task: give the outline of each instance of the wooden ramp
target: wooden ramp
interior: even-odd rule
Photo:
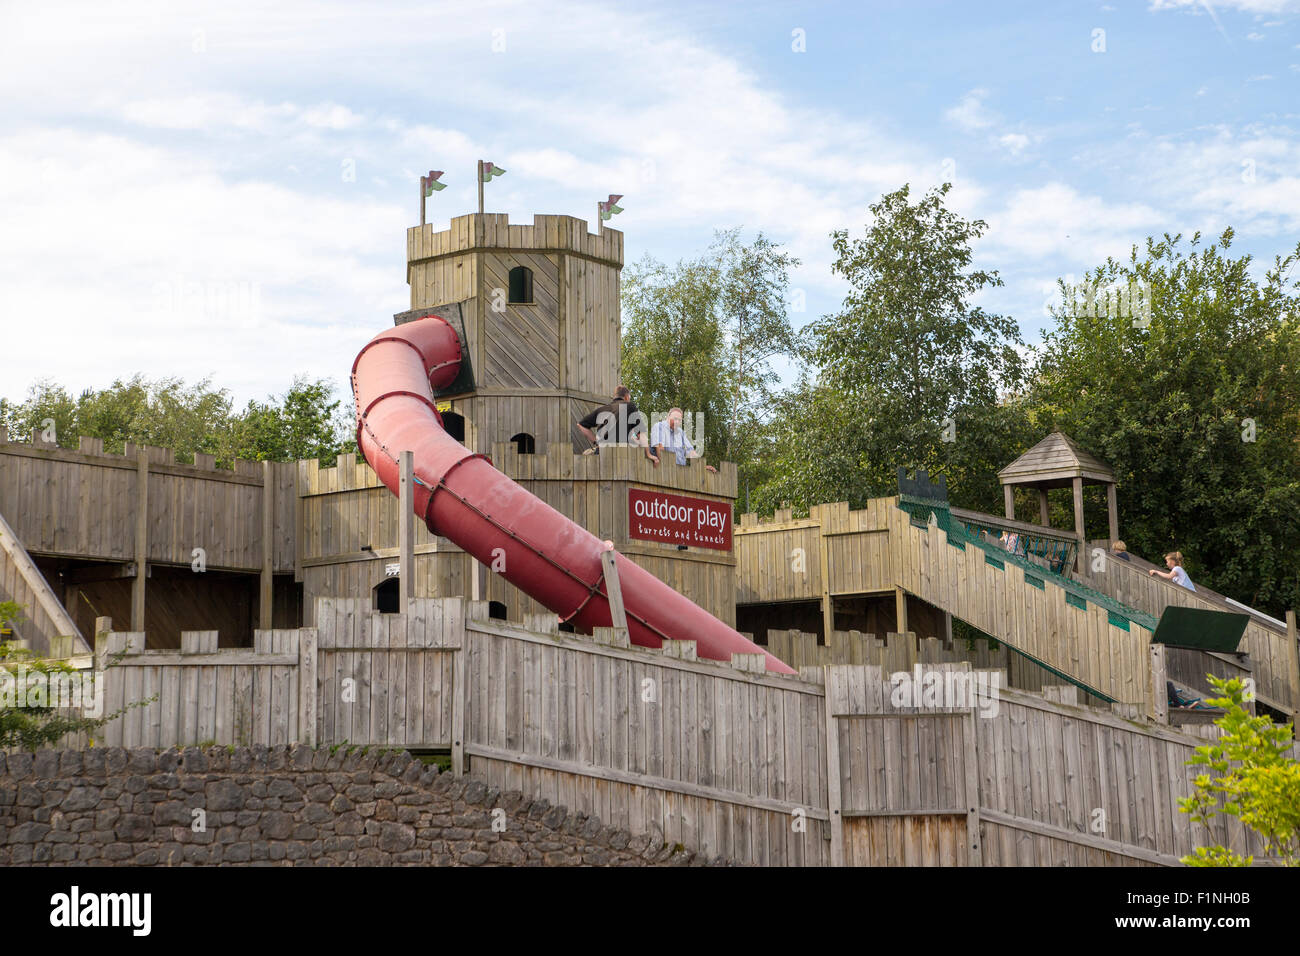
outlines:
[[[90,648],[68,613],[30,557],[8,522],[0,514],[0,600],[16,602],[23,607],[23,619],[13,626],[14,637],[24,641],[31,650],[40,655],[49,655],[52,639],[72,636],[72,654],[87,654]]]
[[[1148,658],[1151,629],[1132,619],[1146,617],[1135,612],[1128,616],[1104,605],[1112,602],[1089,599],[1088,590],[1021,561],[998,548],[979,545],[959,531],[954,521],[951,539],[933,514],[894,509],[890,519],[891,556],[896,586],[969,623],[1084,690],[1111,701],[1141,705],[1147,714],[1155,714],[1159,700],[1152,692]]]

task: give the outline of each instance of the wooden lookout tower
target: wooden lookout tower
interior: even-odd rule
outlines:
[[[556,443],[570,444],[573,421],[612,398],[620,367],[619,278],[623,263],[623,234],[613,228],[590,234],[586,220],[560,215],[536,215],[530,225],[511,224],[505,214],[470,214],[453,218],[448,229],[436,232],[431,223],[407,229],[407,270],[411,310],[395,317],[398,324],[435,312],[458,326],[469,360],[467,370],[439,399],[449,403],[448,430],[474,451],[490,455],[493,444],[512,441],[523,454]]]
[[[1015,519],[1014,490],[1018,486],[1037,490],[1040,509],[1040,521],[1043,526],[1050,526],[1048,491],[1055,488],[1072,488],[1075,532],[1079,542],[1075,558],[1081,568],[1086,544],[1083,503],[1083,488],[1085,484],[1100,484],[1106,487],[1109,537],[1112,543],[1119,537],[1117,510],[1116,479],[1111,468],[1060,431],[1054,431],[997,473],[1004,492],[1005,514],[1008,519]]]

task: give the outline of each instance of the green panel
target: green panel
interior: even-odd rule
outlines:
[[[1030,585],[1040,590],[1045,590],[1044,580],[1025,573],[1024,578],[1025,583]]]
[[[1243,614],[1182,607],[1169,606],[1164,611],[1155,630],[1151,643],[1229,653],[1236,653],[1250,616]]]
[[[994,567],[1000,570],[1005,570],[1005,566],[1004,562],[985,553],[984,557],[985,563]]]
[[[1086,610],[1087,604],[1086,600],[1083,598],[1067,591],[1065,597],[1067,604],[1068,604],[1077,608]]]
[[[1130,631],[1130,622],[1124,617],[1113,612],[1108,611],[1108,619],[1110,624],[1125,631]]]

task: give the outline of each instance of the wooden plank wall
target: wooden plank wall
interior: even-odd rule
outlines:
[[[639,833],[648,831],[704,853],[761,865],[824,865],[828,849],[824,833],[825,728],[820,684],[742,671],[717,663],[679,659],[672,654],[692,654],[693,645],[664,652],[614,646],[611,632],[601,645],[552,633],[474,622],[467,633],[467,749],[473,770],[504,790],[521,790],[599,817],[603,822]],[[799,831],[791,824],[801,813],[805,826]]]
[[[788,512],[778,512],[772,521],[760,521],[755,514],[743,514],[736,530],[735,547],[737,559],[737,602],[741,604],[820,599],[828,586],[832,595],[858,595],[892,590],[896,584],[892,571],[889,514],[893,498],[869,501],[864,509],[851,511],[844,502],[813,506],[807,519],[793,519]]]
[[[911,671],[916,664],[939,665],[967,662],[977,670],[1000,670],[1007,675],[1006,686],[1037,693],[1060,685],[1060,679],[1023,656],[1010,651],[1005,644],[992,650],[987,642],[979,641],[969,650],[963,641],[953,641],[949,646],[937,637],[920,638],[913,632],[901,634],[889,633],[882,637],[857,631],[834,631],[830,644],[819,644],[817,634],[792,630],[769,630],[767,650],[795,669],[850,664],[880,667],[887,676],[902,671]]]
[[[117,562],[136,560],[134,535],[139,452],[148,456],[148,561],[189,566],[194,547],[205,548],[208,568],[258,572],[262,565],[262,466],[259,462],[238,461],[234,470],[215,469],[210,456],[200,455],[197,465],[176,464],[171,450],[128,444],[125,456],[104,454],[102,440],[82,437],[78,451],[43,444],[0,442],[0,512],[14,522],[14,531],[32,554]],[[278,513],[274,544],[274,571],[290,571],[294,568],[292,497]],[[290,463],[276,466],[276,488],[290,487],[294,466]]]
[[[478,385],[530,388],[555,387],[559,385],[559,275],[556,256],[517,251],[509,253],[483,254],[482,265],[485,294],[483,367],[477,381]],[[532,272],[533,301],[526,304],[508,304],[509,272],[516,267],[524,267]],[[500,312],[494,307],[498,301],[507,303]]]
[[[117,663],[102,672],[105,683],[105,713],[113,713],[128,703],[154,699],[143,707],[133,707],[103,729],[102,745],[124,747],[182,747],[208,743],[239,746],[288,744],[305,738],[299,724],[301,657],[305,640],[310,649],[309,629],[255,631],[254,649],[217,649],[217,631],[183,631],[181,650],[145,650],[145,633],[104,631],[96,641],[96,656],[102,663],[124,654]]]
[[[398,746],[416,749],[451,749],[456,657],[465,633],[465,605],[460,599],[415,602],[406,614],[382,614],[370,610],[364,600],[324,598],[316,611],[318,642],[316,667],[318,699],[319,740],[364,745]]]
[[[1165,728],[1141,724],[1098,709],[1077,707],[1002,687],[992,710],[986,697],[962,719],[951,706],[921,710],[893,706],[888,677],[875,667],[839,666],[827,670],[827,699],[839,745],[839,802],[844,818],[843,858],[846,863],[872,865],[958,864],[1044,866],[1177,865],[1195,846],[1218,842],[1242,852],[1259,853],[1255,840],[1238,821],[1220,816],[1208,830],[1178,810],[1178,799],[1191,793],[1195,769],[1185,764],[1202,739]],[[978,831],[979,843],[960,839]],[[955,812],[974,806],[974,814]],[[973,804],[963,798],[977,792]]]
[[[1047,698],[1002,686],[963,709],[941,699],[937,708],[895,707],[886,673],[874,666],[838,665],[794,679],[750,670],[741,655],[733,666],[695,659],[690,642],[655,650],[620,646],[610,628],[587,640],[559,634],[537,618],[519,625],[486,620],[486,605],[457,599],[414,599],[406,615],[374,615],[359,600],[321,600],[316,628],[259,633],[256,651],[216,651],[213,632],[187,632],[182,653],[140,652],[144,635],[107,633],[98,652],[127,650],[123,663],[104,672],[109,709],[157,693],[158,700],[125,716],[99,743],[154,747],[195,743],[351,743],[452,749],[455,773],[465,768],[505,790],[515,789],[600,817],[601,821],[742,863],[774,865],[1171,865],[1197,845],[1216,841],[1250,853],[1256,848],[1237,822],[1220,818],[1208,832],[1177,810],[1177,799],[1191,792],[1190,755],[1202,738],[1070,703],[1058,687]],[[343,702],[344,678],[355,680],[355,699]]]
[[[1093,571],[1092,552],[1094,548],[1107,548],[1109,541],[1091,541],[1081,573],[1075,575],[1085,584],[1129,606],[1159,617],[1167,606],[1188,607],[1243,614],[1212,593],[1194,592],[1146,572],[1155,565],[1136,557],[1124,561],[1109,554],[1099,570]],[[1252,617],[1241,643],[1241,649],[1250,655],[1257,696],[1270,706],[1295,714],[1300,708],[1300,649],[1293,638],[1289,638],[1284,628],[1275,628]]]

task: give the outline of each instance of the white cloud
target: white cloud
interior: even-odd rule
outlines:
[[[1030,138],[1024,134],[1010,133],[999,137],[998,142],[1014,154],[1018,154],[1030,145]]]
[[[993,126],[997,119],[985,108],[984,101],[988,95],[988,90],[977,88],[969,91],[961,98],[957,105],[948,109],[944,114],[947,119],[967,131],[977,131]]]

